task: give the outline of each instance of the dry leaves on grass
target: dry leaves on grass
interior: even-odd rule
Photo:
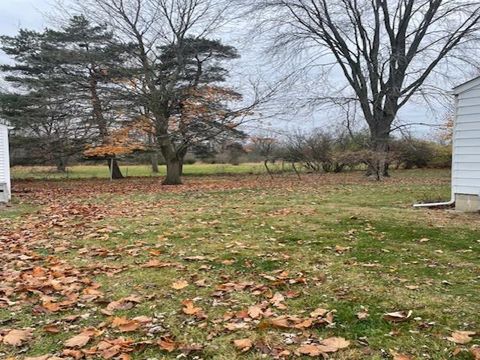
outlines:
[[[383,315],[384,320],[395,323],[404,322],[408,320],[412,315],[412,311],[396,311],[398,312],[393,312],[387,313]]]
[[[393,360],[413,360],[413,357],[409,355],[401,353],[395,352],[396,351],[391,351],[392,357],[393,355]]]
[[[94,329],[85,329],[80,333],[69,339],[64,342],[65,347],[70,348],[81,348],[83,347],[92,340],[92,338],[96,337],[102,334],[102,332],[98,330]]]
[[[130,310],[142,301],[141,297],[133,295],[128,297],[120,299],[116,301],[113,301],[108,304],[106,309],[107,311],[124,310]]]
[[[367,309],[363,309],[357,313],[356,316],[359,320],[363,320],[367,319],[370,316],[368,311]]]
[[[130,332],[138,330],[140,327],[140,322],[136,320],[130,320],[124,317],[115,317],[112,321],[112,327],[116,328],[121,332]]]
[[[236,348],[242,352],[246,352],[252,348],[253,344],[253,343],[250,339],[246,338],[244,339],[238,339],[233,341]]]
[[[457,344],[462,344],[460,345],[466,344],[472,341],[474,339],[471,337],[476,335],[476,332],[470,331],[454,331],[451,335],[451,336],[447,338],[448,340]]]
[[[171,287],[176,290],[180,290],[185,288],[189,286],[189,283],[185,280],[181,279],[183,280],[174,281],[176,282],[172,283]]]
[[[14,329],[9,331],[4,335],[2,340],[4,344],[17,347],[22,345],[26,342],[31,339],[32,335],[32,331],[30,330],[20,330]]]
[[[473,346],[470,348],[470,352],[474,359],[475,360],[480,360],[480,346]]]
[[[182,310],[184,314],[194,316],[200,319],[202,319],[206,318],[206,316],[203,311],[201,307],[196,307],[193,300],[187,299],[181,302],[183,306]]]
[[[173,340],[172,338],[168,337],[162,337],[157,343],[161,349],[166,351],[169,352],[173,352],[178,347],[178,343]]]
[[[311,357],[315,357],[328,354],[330,353],[334,353],[342,349],[344,349],[350,346],[350,342],[343,338],[339,337],[331,337],[333,338],[328,338],[321,341],[317,344],[305,344],[300,346],[297,350],[297,354],[302,355],[306,355]]]

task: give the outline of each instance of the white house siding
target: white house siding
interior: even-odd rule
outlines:
[[[457,194],[480,195],[480,84],[479,84],[457,94],[457,105],[455,125],[454,129],[453,170],[453,192]]]
[[[0,183],[7,183],[8,198],[9,200],[11,192],[10,175],[9,153],[8,136],[8,128],[5,126],[0,124]]]

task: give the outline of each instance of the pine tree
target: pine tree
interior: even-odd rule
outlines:
[[[68,160],[71,156],[80,152],[85,145],[90,133],[88,123],[78,115],[81,105],[71,94],[71,85],[64,80],[56,67],[44,57],[45,52],[50,46],[44,34],[31,31],[21,30],[17,37],[1,37],[2,50],[15,59],[15,65],[4,65],[0,68],[7,74],[4,78],[11,86],[12,92],[0,94],[0,110],[3,116],[14,128],[14,135],[16,140],[23,144],[32,157],[31,161],[46,161],[55,162],[59,170],[64,171]]]

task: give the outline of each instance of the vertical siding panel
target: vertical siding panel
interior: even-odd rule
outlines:
[[[456,111],[453,142],[454,141],[453,153],[452,176],[452,186],[455,193],[476,195],[480,195],[480,154],[480,85],[477,85],[457,95],[456,102]]]

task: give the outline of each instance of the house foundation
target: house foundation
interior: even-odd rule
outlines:
[[[466,212],[480,212],[480,196],[476,195],[468,194],[456,194],[455,197],[455,201],[456,209],[457,211]]]

